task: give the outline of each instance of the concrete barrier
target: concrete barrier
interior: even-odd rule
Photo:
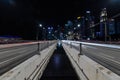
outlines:
[[[53,44],[53,45],[49,47],[44,50],[43,49],[40,53],[40,55],[36,55],[34,56],[22,63],[17,66],[4,74],[0,76],[0,80],[39,80],[47,64],[48,64],[49,60],[52,55],[54,50],[55,50],[56,46],[56,44]]]
[[[91,59],[84,55],[79,55],[79,52],[73,48],[70,48],[70,46],[66,44],[63,43],[63,47],[65,50],[67,54],[67,55],[69,58],[73,66],[76,71],[76,72],[78,75],[80,80],[120,80],[120,76],[114,73],[110,70],[101,65],[97,63]]]

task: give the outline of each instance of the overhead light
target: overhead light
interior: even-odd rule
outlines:
[[[79,24],[76,26],[80,27],[82,25]]]
[[[77,19],[80,19],[82,17],[78,16]]]
[[[42,24],[39,24],[40,27],[42,27]]]

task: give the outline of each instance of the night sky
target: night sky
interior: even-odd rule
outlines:
[[[97,20],[98,19],[99,19],[100,12],[102,8],[106,7],[108,11],[108,17],[110,17],[118,13],[120,13],[120,0],[0,0],[0,35],[8,35],[19,36],[23,38],[24,39],[35,39],[36,31],[36,27],[38,27],[38,24],[41,23],[45,26],[50,26],[57,27],[55,26],[59,25],[63,26],[66,22],[67,24],[67,20],[72,20],[76,18],[78,16],[84,16],[86,10],[90,10]]]

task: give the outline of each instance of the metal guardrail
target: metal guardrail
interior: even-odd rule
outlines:
[[[33,76],[32,80],[34,80],[35,77],[41,69],[46,62],[47,60],[52,55],[48,54],[42,61],[39,65],[36,66],[35,70],[29,76],[28,78],[25,78],[24,80],[31,80],[30,78],[35,73],[35,75]],[[56,43],[56,41],[47,41],[48,42],[38,43],[38,51],[41,51],[47,48],[49,48],[49,46],[50,46]],[[36,72],[37,69],[39,70]],[[38,69],[38,67],[40,68]],[[41,65],[42,64],[42,65]],[[36,73],[35,72],[36,72]]]
[[[71,49],[73,47],[79,50],[79,55],[80,55],[84,54],[82,52],[82,45],[97,46],[100,47],[112,48],[116,49],[120,49],[120,46],[119,45],[115,45],[105,44],[93,43],[84,42],[72,41],[67,41],[69,42],[65,42],[68,46],[69,44]],[[73,42],[75,44],[79,44],[79,48],[73,45]]]
[[[119,54],[120,50],[120,46],[118,45],[103,44],[95,43],[80,42],[76,41],[63,41],[63,43],[67,44],[67,45],[71,47],[69,48],[73,48],[79,51],[78,57],[80,57],[80,55],[85,55],[93,60],[106,67],[115,73],[119,75],[120,75],[119,69],[120,71],[120,65],[119,58],[118,58],[120,55],[115,55],[112,53]],[[91,54],[91,51],[90,54],[88,49],[88,52],[84,51],[85,50],[85,46],[92,46],[90,47],[89,48],[89,49],[92,48],[90,49],[95,50],[94,48],[96,48],[97,49],[101,48],[99,49],[101,50],[97,52],[102,52],[99,54],[95,54],[97,55]],[[105,53],[108,52],[109,52],[112,51],[111,55]],[[93,49],[92,47],[94,47]],[[113,58],[115,59],[112,59]]]
[[[68,53],[73,61],[74,61],[79,69],[83,74],[87,80],[89,80],[89,79],[85,73],[84,74],[83,68],[82,70],[77,62],[69,52],[68,50]],[[80,45],[79,49],[80,53],[78,55],[79,58],[81,54],[82,56],[82,44],[80,42],[80,44],[79,47]],[[70,48],[72,48],[73,47],[71,42],[70,44]],[[69,44],[65,43],[66,44],[68,45]]]
[[[39,71],[43,66],[46,62],[50,55],[47,55],[42,61],[39,65],[36,66],[35,70],[31,73],[29,77],[24,79],[25,80],[31,80],[30,77],[36,72],[36,74],[33,76],[32,80],[34,80],[35,76],[37,75]],[[39,70],[37,72],[35,71],[38,69],[39,66]],[[41,66],[41,64],[42,64],[42,65]]]
[[[116,45],[106,44],[92,43],[86,42],[72,41],[67,41],[67,43],[71,43],[80,44],[81,42],[82,45],[86,45],[97,46],[104,47],[113,48],[120,49],[120,45]],[[65,43],[66,43],[66,42],[65,41]]]
[[[21,49],[22,48],[26,47],[28,50],[26,50],[25,51],[31,50],[30,51],[29,52],[21,55],[18,54],[17,56],[17,52],[16,50],[16,54],[12,55],[14,56],[9,56],[11,57],[7,60],[2,61],[0,64],[0,75],[4,74],[6,72],[12,68],[23,62],[28,59],[37,54],[41,55],[40,54],[40,52],[45,49],[48,48],[50,48],[48,47],[55,43],[57,42],[55,41],[40,41],[42,42],[37,43],[39,42],[30,43],[19,45],[14,46],[10,47],[10,50],[13,50],[14,52],[14,49],[19,49],[20,47],[20,49],[23,50],[23,49]],[[7,51],[9,54],[9,49],[8,48],[3,48],[3,51],[0,52],[2,52]],[[33,49],[34,47],[34,50],[32,50],[30,49]],[[24,51],[22,52],[19,53],[23,53]],[[28,48],[31,48],[29,49]]]
[[[79,52],[78,56],[83,55],[82,52],[82,43],[78,43],[76,44],[79,44]],[[70,42],[70,44],[66,43],[65,44],[69,45],[71,49],[72,48],[74,47],[77,48],[77,47],[72,45],[72,43],[74,43],[76,42]]]
[[[38,53],[40,56],[40,51],[45,50],[43,49],[50,48],[48,47],[55,43],[58,41],[46,41],[44,42],[39,42],[37,43],[38,47],[37,46]]]
[[[89,80],[89,79],[85,73],[84,73],[83,69],[81,69],[79,65],[73,57],[69,54],[73,60],[77,65],[80,70],[81,70],[83,74],[86,78],[88,80]]]

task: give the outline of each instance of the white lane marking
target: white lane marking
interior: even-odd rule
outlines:
[[[118,45],[114,45],[106,44],[94,43],[83,42],[77,41],[66,41],[68,40],[64,41],[66,40],[62,41],[65,43],[69,43],[72,42],[76,44],[81,43],[87,45],[91,45],[104,47],[115,48],[120,49],[120,46]]]
[[[96,54],[100,54],[100,55],[108,57],[114,59],[115,57],[108,55],[100,52]],[[85,46],[87,50],[87,47],[90,48],[94,49],[98,49],[99,51],[99,49],[95,47],[89,46]],[[93,49],[93,51],[94,51],[94,50]],[[89,51],[88,50],[88,52],[89,52]]]
[[[115,59],[115,57],[105,54],[101,52],[96,53],[98,54],[102,56],[109,57],[107,58]],[[98,49],[99,51],[99,49],[94,47],[90,47],[88,48]],[[86,51],[89,52],[90,52],[87,48],[86,47]],[[94,50],[91,52],[93,53],[94,53],[96,52],[93,52]],[[87,47],[88,47],[88,46],[87,45]],[[96,55],[97,54],[95,54],[95,55]]]
[[[97,49],[98,49],[98,48],[91,46],[84,45],[88,48]]]
[[[87,46],[84,45],[82,46],[84,50],[85,48],[87,51]]]
[[[8,53],[9,51],[9,53],[15,51],[24,50],[28,48],[32,47],[34,46],[30,46],[30,47],[18,48],[14,50],[11,50],[0,52],[0,54]]]
[[[39,43],[37,42],[27,42],[25,43],[20,43],[10,44],[6,44],[0,45],[0,48],[5,48],[12,47],[24,45],[22,46],[26,45],[33,44]],[[41,41],[40,43],[42,43]]]
[[[75,42],[76,44],[79,43],[87,44],[92,45],[100,46],[105,47],[116,48],[120,49],[120,46],[115,45],[103,44],[91,43],[84,42],[74,41],[63,40],[64,43],[69,43],[67,42],[71,43],[69,42]],[[107,60],[111,61],[120,65],[120,62],[116,61],[117,60],[110,59],[110,58],[98,55],[94,55],[96,56],[107,59]],[[110,56],[109,55],[109,57],[110,57]]]
[[[15,59],[21,56],[29,54],[27,52],[27,54],[20,55],[10,59],[6,60],[2,62],[0,62],[0,65],[10,61]],[[30,51],[28,52],[30,53],[32,51],[34,51],[32,50]]]
[[[115,57],[109,56],[104,54],[104,56],[100,55],[96,55],[93,51],[92,54],[92,55],[105,59],[113,62],[119,65],[120,65],[120,62],[115,60],[114,61]],[[89,50],[85,50],[88,52],[89,52]],[[99,54],[99,53],[98,52],[98,54]],[[101,53],[100,52],[100,54],[101,54]],[[102,52],[102,54],[103,54],[103,53]],[[112,58],[112,59],[111,60],[111,58]]]
[[[120,65],[120,62],[117,61],[109,58],[107,57],[102,56],[98,55],[95,55],[100,57],[103,58],[108,59],[108,60],[118,64]]]
[[[97,53],[100,54],[106,57],[110,58],[115,59],[115,57],[102,53]]]
[[[0,65],[7,62],[12,60],[18,57],[18,56],[13,58],[3,61],[4,62],[0,62]]]
[[[14,53],[5,55],[1,55],[0,58],[3,58],[16,55],[17,53],[18,55],[24,52],[32,50],[30,49],[32,48],[29,49],[25,49],[18,52],[18,51]],[[36,50],[34,48],[31,49]]]

